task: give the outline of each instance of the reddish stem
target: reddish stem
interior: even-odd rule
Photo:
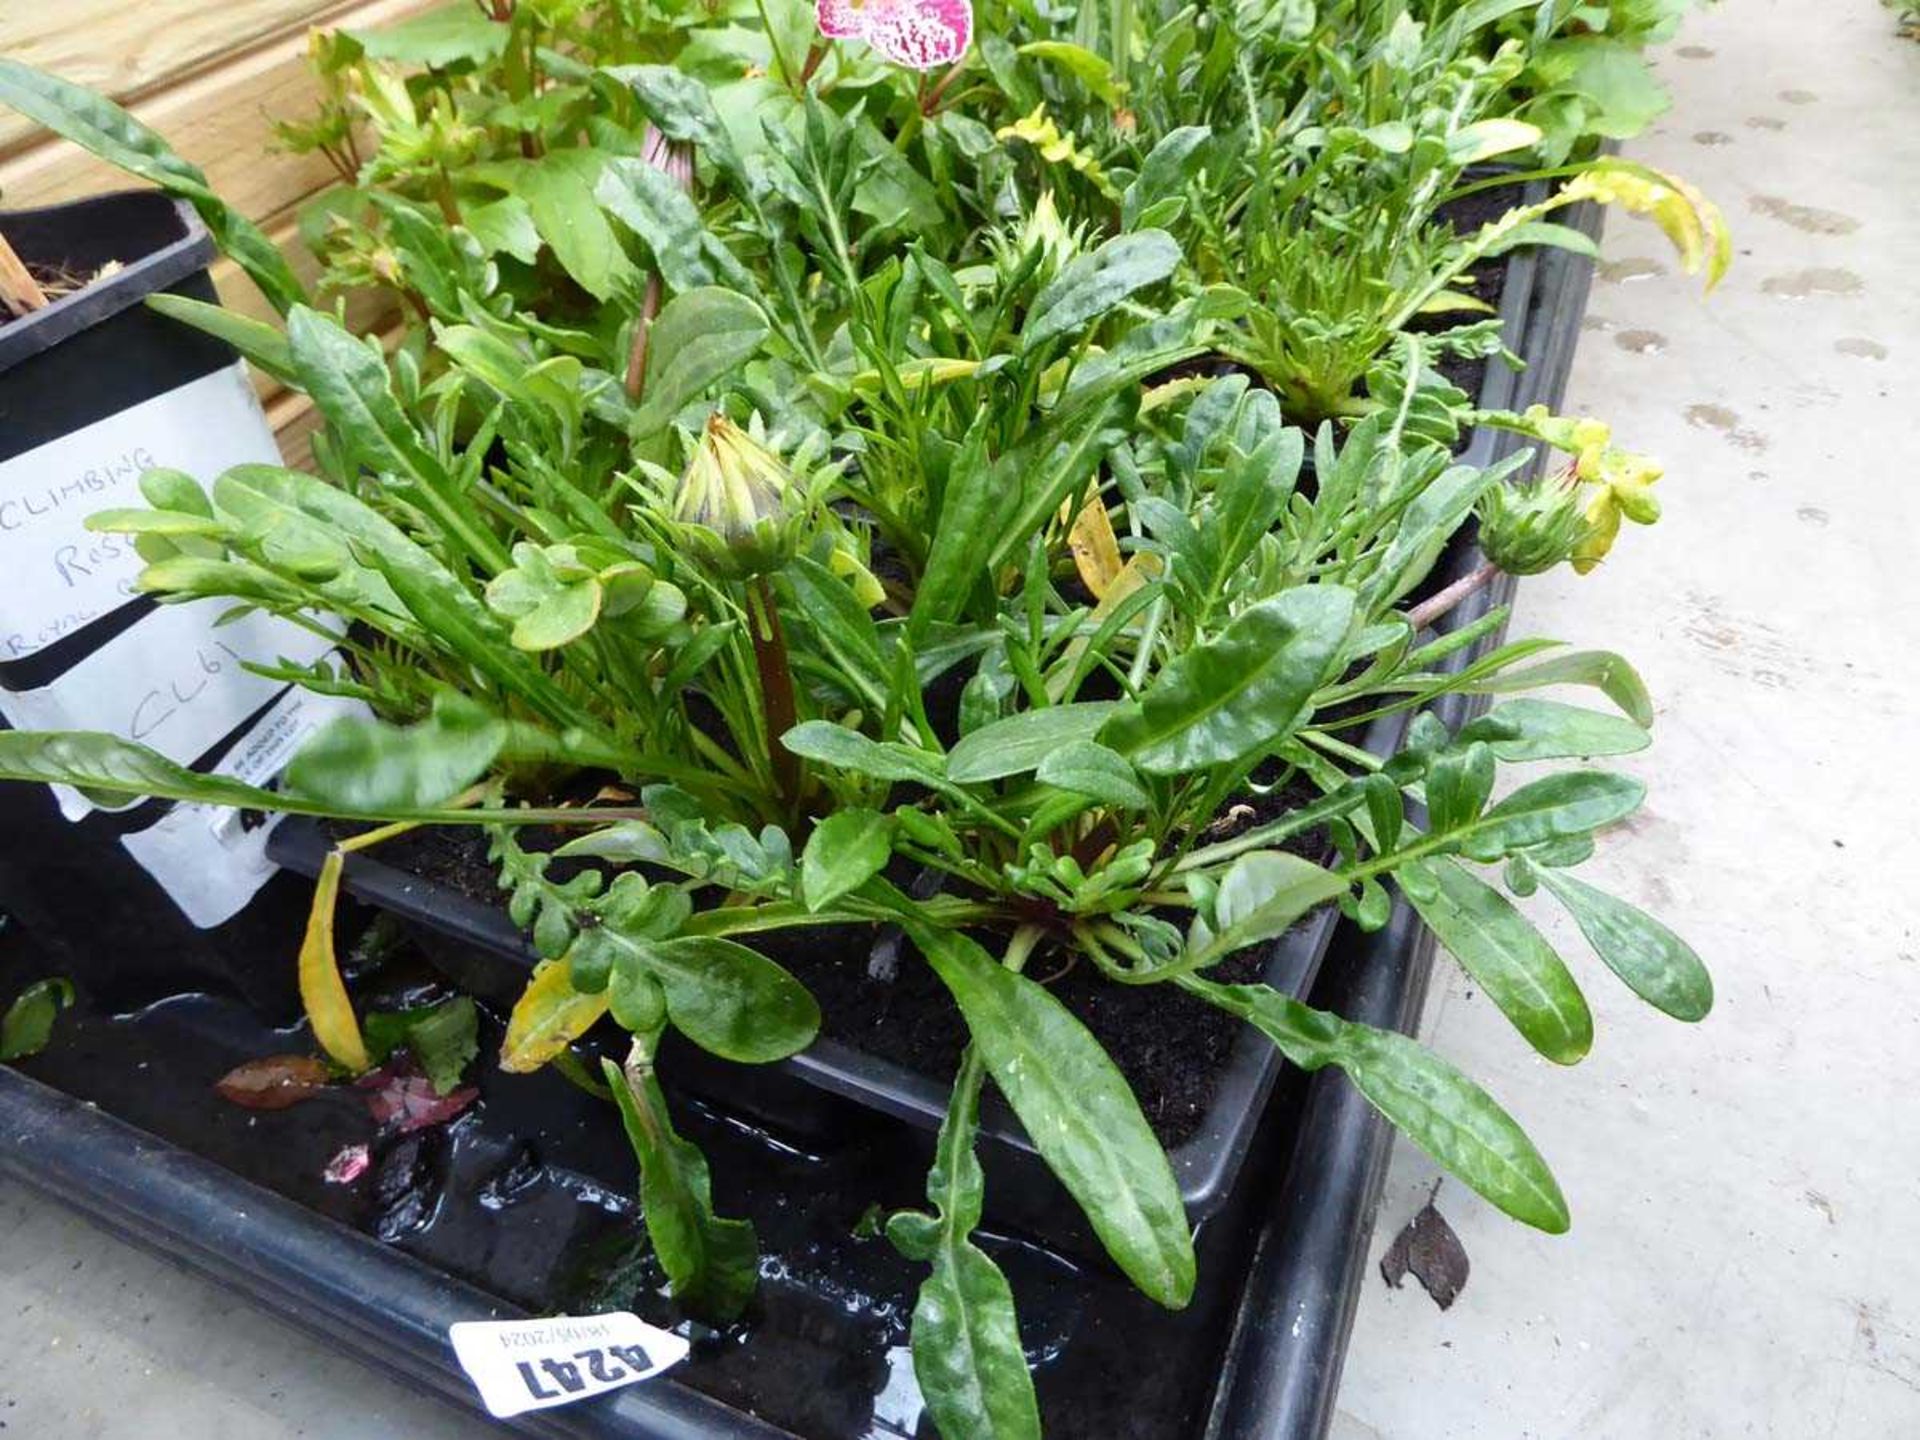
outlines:
[[[1427,628],[1470,596],[1484,588],[1502,572],[1493,562],[1487,561],[1465,576],[1451,584],[1406,612],[1406,617],[1416,633]]]

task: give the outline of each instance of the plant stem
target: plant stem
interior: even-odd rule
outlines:
[[[638,403],[642,396],[651,325],[659,310],[661,295],[661,288],[658,273],[649,274],[647,287],[631,336],[623,387],[630,401]]]
[[[798,798],[798,757],[784,747],[780,738],[797,723],[797,710],[787,649],[775,596],[765,576],[758,577],[753,583],[755,602],[749,622],[761,690],[770,768],[780,796],[788,801]]]
[[[1010,940],[1002,962],[1008,969],[1018,973],[1023,969],[1043,934],[1042,927],[1035,924],[1024,924],[1016,929]]]
[[[1487,560],[1472,571],[1406,612],[1406,617],[1416,634],[1425,629],[1450,612],[1466,599],[1484,588],[1502,573],[1497,565]]]

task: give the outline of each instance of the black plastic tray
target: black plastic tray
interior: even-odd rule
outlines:
[[[914,1144],[927,1149],[945,1114],[948,1088],[936,1080],[823,1035],[806,1052],[771,1067],[745,1067],[718,1062],[689,1046],[676,1046],[665,1063],[683,1085],[797,1135],[831,1134],[847,1101],[905,1121],[918,1132]],[[500,906],[488,905],[361,853],[346,859],[342,883],[346,892],[419,928],[424,947],[462,987],[509,1004],[539,957]],[[1202,1225],[1219,1211],[1234,1186],[1263,1106],[1285,1063],[1271,1043],[1248,1026],[1239,1032],[1204,1116],[1191,1136],[1168,1153],[1190,1221]],[[982,1110],[981,1159],[989,1178],[989,1214],[1098,1257],[1077,1212],[1047,1171],[1016,1117],[993,1095]],[[1291,996],[1304,996],[1314,984],[1338,918],[1327,908],[1273,943],[1263,974],[1266,983]],[[1503,343],[1525,358],[1537,257],[1525,250],[1508,260],[1502,286]],[[316,876],[332,844],[318,821],[283,822],[270,841],[269,857],[301,875]],[[1510,408],[1521,376],[1496,359],[1486,366],[1479,401],[1483,409]],[[1484,429],[1471,436],[1461,462],[1485,467],[1512,450],[1512,436]],[[1363,744],[1375,754],[1388,755],[1398,746],[1406,718],[1395,714],[1369,725]]]

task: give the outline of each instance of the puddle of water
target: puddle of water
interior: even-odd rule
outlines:
[[[1784,130],[1787,126],[1787,122],[1781,118],[1766,116],[1756,116],[1747,118],[1745,123],[1748,128],[1777,132]]]
[[[1889,353],[1888,348],[1879,342],[1865,337],[1846,337],[1835,341],[1833,348],[1837,353],[1858,358],[1876,361],[1885,360]]]
[[[1630,257],[1617,260],[1603,261],[1597,266],[1597,274],[1603,282],[1613,284],[1624,284],[1668,274],[1664,265],[1657,261],[1643,257]]]
[[[1718,404],[1696,403],[1686,408],[1685,419],[1695,428],[1717,431],[1739,449],[1755,454],[1766,451],[1769,444],[1767,437],[1756,432],[1740,427],[1738,413]]]
[[[1713,147],[1728,145],[1733,143],[1733,137],[1726,132],[1711,130],[1704,130],[1695,133],[1692,138],[1696,144]]]
[[[1821,235],[1841,235],[1850,233],[1861,227],[1858,220],[1841,212],[1798,204],[1777,196],[1753,196],[1748,203],[1752,211],[1778,220],[1805,233]]]
[[[1780,91],[1779,98],[1786,103],[1797,105],[1806,105],[1816,103],[1820,98],[1817,93],[1803,89],[1794,88]]]
[[[1851,296],[1860,294],[1865,288],[1861,277],[1849,270],[1837,267],[1812,267],[1767,278],[1761,285],[1764,293],[1790,299],[1818,297]]]
[[[1619,332],[1615,337],[1615,344],[1630,353],[1645,355],[1658,355],[1664,351],[1668,343],[1666,336],[1654,331],[1641,329],[1633,329]]]

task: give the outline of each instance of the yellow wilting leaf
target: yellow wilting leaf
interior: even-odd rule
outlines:
[[[1080,631],[1068,644],[1049,676],[1047,684],[1050,697],[1057,703],[1061,700],[1067,681],[1076,668],[1093,635],[1112,613],[1131,595],[1162,573],[1164,566],[1158,554],[1142,551],[1131,556],[1112,578],[1105,593],[1089,614]]]
[[[511,1013],[500,1057],[500,1068],[510,1073],[532,1073],[564,1050],[589,1029],[609,1008],[608,994],[586,994],[573,989],[568,962],[564,959],[541,961]]]
[[[1691,184],[1648,166],[1615,158],[1601,159],[1570,181],[1564,193],[1571,199],[1590,198],[1605,204],[1615,204],[1652,219],[1674,245],[1686,274],[1704,271],[1709,292],[1723,276],[1731,261],[1731,238],[1720,210]]]
[[[334,919],[345,851],[336,849],[328,853],[317,879],[308,925],[299,955],[298,970],[300,996],[316,1039],[329,1058],[357,1075],[373,1067],[338,967],[334,943]]]
[[[1097,600],[1104,599],[1112,583],[1123,567],[1116,535],[1096,483],[1092,485],[1069,529],[1069,546],[1080,578]]]

